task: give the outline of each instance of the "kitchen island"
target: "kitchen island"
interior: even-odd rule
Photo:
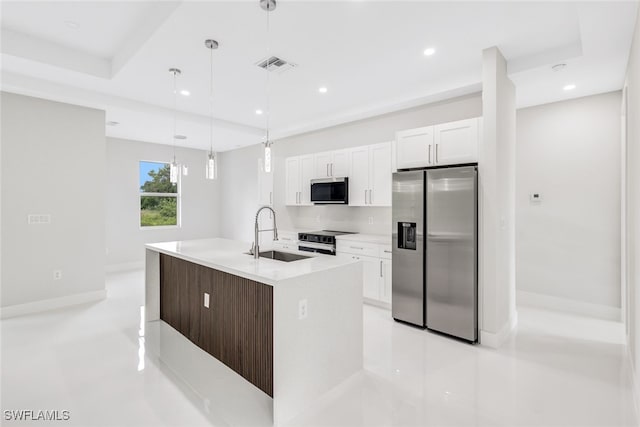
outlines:
[[[164,321],[199,347],[226,365],[272,398],[274,424],[280,424],[290,419],[328,391],[362,369],[362,266],[352,259],[294,251],[286,251],[309,258],[288,262],[264,258],[255,259],[246,253],[250,245],[243,242],[218,238],[146,244],[146,269],[145,314],[147,322]]]

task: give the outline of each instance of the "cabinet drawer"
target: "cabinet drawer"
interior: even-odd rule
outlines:
[[[293,242],[297,243],[298,239],[297,233],[293,232],[284,231],[284,232],[280,231],[278,234],[279,242],[289,243]]]
[[[392,249],[391,245],[380,245],[379,248],[379,257],[385,259],[391,259],[392,257]]]
[[[342,241],[338,240],[336,247],[337,252],[359,255],[374,257],[378,257],[380,252],[379,245],[368,243],[364,243],[353,241]]]

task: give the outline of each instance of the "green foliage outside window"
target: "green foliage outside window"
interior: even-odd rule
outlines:
[[[155,226],[164,226],[177,225],[177,197],[171,196],[161,196],[141,195],[140,200],[140,224],[142,227]],[[170,183],[170,168],[169,164],[161,164],[149,162],[141,162],[141,175],[143,174],[143,170],[153,168],[147,172],[147,178],[141,176],[141,182],[145,179],[140,188],[141,193],[156,193],[177,194],[177,184]]]

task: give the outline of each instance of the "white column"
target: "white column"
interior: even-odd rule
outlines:
[[[516,324],[515,297],[515,149],[516,127],[515,87],[507,75],[507,63],[498,48],[493,47],[483,50],[483,132],[479,149],[480,233],[480,264],[479,273],[481,296],[480,340],[483,345],[498,347],[505,341]]]

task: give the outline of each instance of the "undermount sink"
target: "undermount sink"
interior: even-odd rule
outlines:
[[[286,262],[290,262],[305,259],[311,258],[312,257],[285,252],[271,250],[269,251],[261,251],[258,255],[262,258],[266,258]],[[251,253],[247,253],[251,255]]]

